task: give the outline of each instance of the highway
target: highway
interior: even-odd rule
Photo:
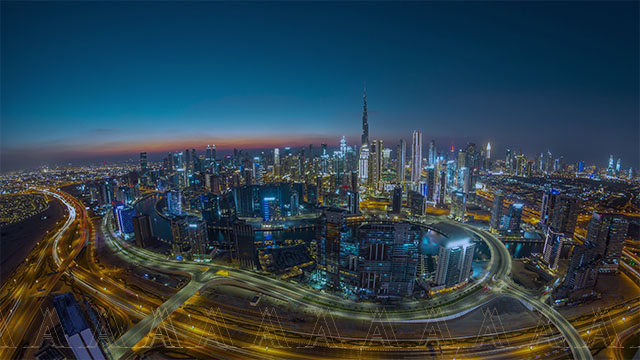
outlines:
[[[311,329],[290,324],[291,319],[283,319],[285,328],[280,332],[271,334],[273,340],[291,345],[281,348],[256,346],[256,339],[260,339],[263,319],[259,309],[220,303],[195,295],[209,286],[228,285],[262,293],[287,304],[304,316],[319,312],[330,314],[340,323],[371,321],[380,305],[369,303],[351,303],[339,297],[287,281],[228,266],[171,260],[165,256],[132,246],[115,235],[110,216],[105,216],[95,229],[91,228],[82,205],[64,194],[59,194],[77,219],[69,221],[48,239],[42,263],[47,264],[47,256],[51,255],[50,266],[68,273],[74,281],[72,286],[121,319],[126,328],[107,349],[113,359],[128,359],[151,343],[155,328],[171,329],[184,345],[199,345],[185,350],[192,355],[245,359],[250,358],[306,358],[310,359],[335,358],[373,358],[402,356],[428,358],[432,357],[497,358],[503,359],[537,357],[565,358],[568,354],[562,349],[554,348],[554,343],[568,343],[573,358],[590,360],[591,354],[583,339],[598,331],[597,325],[612,324],[624,331],[624,315],[630,321],[636,320],[640,302],[629,302],[629,309],[609,308],[612,319],[603,319],[594,324],[590,318],[569,321],[533,294],[521,289],[510,281],[511,257],[503,244],[492,235],[469,225],[451,222],[474,233],[489,244],[491,259],[486,274],[474,284],[455,292],[424,301],[411,301],[396,309],[388,309],[386,322],[400,327],[425,325],[454,319],[479,309],[497,297],[508,296],[527,302],[548,320],[557,330],[551,329],[541,338],[536,327],[479,337],[454,335],[438,341],[438,350],[425,346],[422,337],[408,336],[397,338],[398,346],[389,347],[368,343],[367,334],[343,333],[332,346],[319,346],[311,350],[304,347],[318,335]],[[96,241],[102,237],[109,251],[128,263],[190,278],[189,282],[179,290],[158,294],[149,288],[132,291],[127,288],[119,269],[97,267],[94,251],[86,251],[86,258],[77,259],[78,253],[94,233]],[[214,306],[222,307],[219,329],[212,329],[208,310]],[[494,336],[509,338],[509,346],[497,348],[492,345]],[[19,314],[35,313],[36,305],[30,306],[20,305]],[[75,222],[80,230],[73,236],[67,233]],[[45,286],[50,289],[58,281],[58,275]],[[233,339],[233,346],[218,346]],[[17,326],[16,320],[9,318],[10,326]],[[59,248],[61,252],[55,257],[53,250]],[[235,334],[225,339],[224,332]],[[24,324],[31,321],[25,318],[19,322]],[[197,344],[207,338],[207,345]],[[20,340],[24,334],[14,334]],[[13,353],[5,349],[3,355]]]

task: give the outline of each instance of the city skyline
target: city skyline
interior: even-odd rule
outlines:
[[[298,4],[291,6],[205,3],[192,6],[168,3],[143,7],[132,4],[49,4],[43,5],[3,3],[2,81],[2,171],[32,166],[134,158],[139,151],[158,153],[215,143],[220,150],[267,148],[325,143],[335,147],[343,134],[350,144],[359,144],[363,86],[366,81],[368,90],[370,138],[380,139],[393,148],[401,138],[408,140],[414,130],[422,131],[425,144],[433,138],[439,146],[492,143],[494,158],[501,158],[505,148],[530,154],[550,150],[571,162],[580,160],[604,167],[610,154],[623,159],[624,168],[638,163],[638,154],[632,145],[638,132],[638,35],[635,3],[589,3],[576,7],[560,4],[511,4],[463,3],[453,9],[444,4],[420,3],[401,6],[390,4]],[[301,30],[302,42],[286,30],[293,26]],[[602,24],[596,32],[591,27],[594,22]],[[233,20],[249,25],[240,29]],[[324,22],[337,24],[325,30]],[[96,28],[98,32],[77,31]],[[120,14],[118,25],[111,23]]]

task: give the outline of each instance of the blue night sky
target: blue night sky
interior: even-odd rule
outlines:
[[[438,148],[491,141],[495,156],[502,158],[506,146],[529,155],[549,149],[569,162],[580,160],[605,167],[609,154],[622,158],[623,168],[637,167],[639,126],[639,2],[590,2],[406,3],[358,3],[76,2],[1,2],[1,138],[3,170],[51,162],[132,158],[138,151],[160,152],[216,144],[219,149],[271,147],[325,142],[336,147],[342,134],[354,145],[360,137],[363,82],[367,83],[371,138],[381,138],[393,149],[400,137],[410,140],[413,129],[422,130],[425,144],[435,138]]]

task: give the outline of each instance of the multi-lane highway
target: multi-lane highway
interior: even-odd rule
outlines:
[[[191,356],[208,356],[232,358],[351,358],[355,357],[368,358],[403,356],[426,358],[432,357],[497,358],[565,358],[570,352],[574,358],[589,359],[591,354],[583,339],[598,331],[597,325],[610,324],[625,330],[624,316],[629,321],[637,320],[640,301],[629,302],[627,309],[609,308],[612,318],[600,320],[596,323],[580,319],[569,321],[535,295],[518,287],[510,281],[511,258],[503,244],[492,235],[469,225],[454,223],[472,232],[490,246],[491,258],[486,274],[475,285],[425,301],[411,301],[394,309],[387,307],[385,323],[401,328],[423,324],[429,325],[462,317],[482,307],[497,297],[510,296],[527,303],[553,325],[542,337],[537,328],[526,328],[482,336],[455,335],[438,340],[438,349],[427,346],[418,329],[415,336],[400,336],[396,339],[398,346],[389,347],[369,342],[366,333],[357,332],[330,335],[335,342],[308,349],[308,344],[318,335],[312,327],[291,323],[292,318],[284,319],[281,331],[271,333],[272,341],[289,344],[283,347],[258,346],[256,342],[263,332],[264,313],[248,306],[214,302],[195,295],[209,286],[226,285],[263,293],[285,304],[290,312],[328,314],[340,324],[352,322],[367,323],[380,308],[378,304],[349,302],[335,295],[322,292],[290,282],[227,266],[170,260],[165,256],[135,247],[119,238],[113,231],[110,216],[104,217],[93,230],[82,204],[65,194],[55,192],[69,208],[67,222],[37,249],[42,256],[39,264],[48,263],[53,270],[74,269],[66,272],[73,280],[73,287],[87,296],[96,304],[110,311],[124,326],[123,332],[116,334],[107,352],[114,359],[128,358],[152,342],[156,328],[171,329]],[[93,246],[81,260],[77,255],[91,234],[98,241],[104,241],[109,251],[127,263],[189,278],[189,282],[178,290],[166,290],[160,294],[151,287],[129,289],[121,277],[128,277],[120,269],[98,265]],[[27,304],[25,300],[39,298],[27,296],[26,289],[17,307],[18,318],[7,318],[9,326],[27,328],[31,321],[28,316],[39,304]],[[212,329],[208,308],[218,306],[220,310],[216,327]],[[496,348],[492,341],[495,336],[507,338],[510,345]],[[15,283],[23,287],[35,278],[31,275]],[[50,291],[59,278],[51,278],[44,291]],[[10,335],[20,340],[25,334],[13,330]],[[558,343],[569,345],[563,348],[553,347]],[[14,352],[5,349],[3,355],[9,356]]]

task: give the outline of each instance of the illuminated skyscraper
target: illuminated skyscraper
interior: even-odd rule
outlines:
[[[523,204],[512,204],[509,208],[509,214],[503,217],[503,225],[506,230],[511,231],[520,231],[520,226],[523,208]]]
[[[613,272],[617,271],[621,256],[625,238],[628,228],[628,221],[619,215],[614,214],[594,213],[589,224],[586,240],[596,245],[596,253],[602,257],[602,263],[601,272]]]
[[[412,165],[411,180],[415,187],[419,182],[421,177],[422,165],[422,135],[420,131],[416,130],[413,132],[412,143]]]
[[[147,153],[145,152],[141,152],[140,155],[140,162],[141,174],[144,178],[146,176],[148,171],[147,164]]]
[[[277,177],[281,176],[280,175],[280,157],[279,148],[275,148],[274,151],[274,175]]]
[[[404,139],[400,139],[400,142],[397,148],[397,183],[403,183],[405,179],[405,175],[406,153],[406,142]]]
[[[493,230],[499,230],[501,226],[500,227],[502,216],[503,210],[504,194],[500,192],[496,192],[494,195],[490,221],[490,228]]]
[[[613,176],[615,172],[614,163],[614,159],[613,154],[611,154],[608,162],[607,173],[607,175],[612,176]]]
[[[581,199],[560,193],[557,189],[553,189],[543,195],[540,216],[540,222],[546,226],[551,228],[557,232],[564,233],[567,238],[572,238],[574,234],[577,220],[581,205]]]
[[[396,185],[393,191],[392,202],[392,213],[396,214],[400,214],[401,213],[402,203],[402,186],[398,185]]]
[[[563,233],[553,231],[552,229],[548,229],[543,250],[543,257],[544,261],[548,264],[551,269],[556,269],[565,240]]]
[[[429,150],[428,157],[429,155],[428,161],[428,165],[433,166],[435,166],[436,162],[437,155],[436,151],[435,142],[434,140],[431,140],[429,146]]]
[[[439,247],[437,270],[436,269],[435,281],[438,286],[450,287],[468,280],[472,273],[472,268],[473,256],[475,248],[475,244],[467,238],[458,240],[451,239]]]
[[[369,175],[369,149],[367,144],[361,145],[358,166],[358,176],[360,184],[367,184]]]
[[[361,144],[362,146],[367,145],[369,145],[369,133],[368,116],[367,107],[366,90],[366,86],[364,90],[363,101],[363,106],[362,127],[362,136],[361,140],[362,140]]]

